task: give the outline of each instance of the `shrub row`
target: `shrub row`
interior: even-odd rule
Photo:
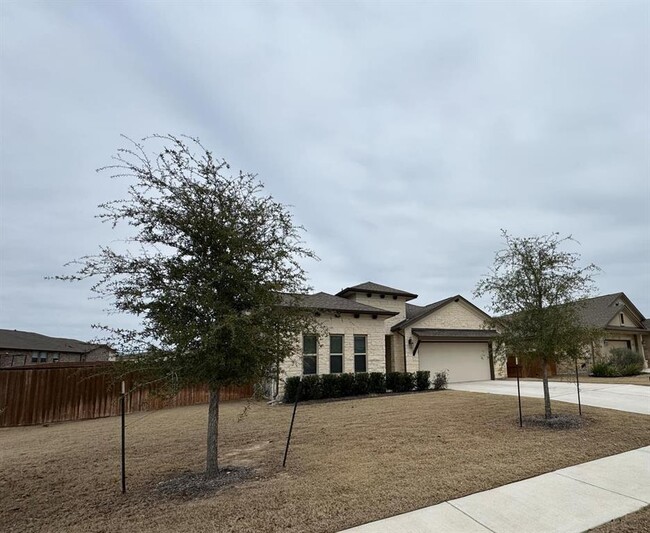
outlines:
[[[388,391],[397,392],[408,392],[414,390],[426,390],[430,388],[431,384],[429,371],[419,371],[415,373],[401,372],[394,372],[386,374],[378,372],[350,374],[351,373],[315,375],[310,375],[302,377],[302,385],[300,397],[301,401],[373,394],[382,394]],[[296,397],[301,377],[291,377],[286,379],[284,398],[285,402],[294,402]],[[447,381],[446,372],[436,374],[433,384],[433,389],[438,390],[446,387]]]
[[[612,350],[607,361],[597,363],[593,365],[591,371],[592,375],[599,377],[606,377],[629,376],[640,374],[643,368],[643,356],[635,351],[624,348],[618,348]]]

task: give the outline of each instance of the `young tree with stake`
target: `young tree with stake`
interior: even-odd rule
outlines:
[[[102,326],[125,353],[139,354],[118,364],[122,374],[129,373],[142,382],[158,382],[172,392],[186,385],[207,384],[210,392],[206,476],[218,476],[218,439],[219,391],[222,386],[255,383],[267,378],[267,373],[294,350],[299,332],[311,329],[313,317],[282,301],[282,293],[307,293],[306,274],[299,260],[316,256],[305,246],[287,208],[264,193],[262,184],[251,174],[226,175],[228,163],[216,159],[196,139],[155,135],[117,151],[114,164],[99,170],[110,170],[114,177],[130,181],[126,198],[101,204],[99,218],[116,226],[126,226],[133,232],[119,249],[104,245],[97,254],[76,260],[77,273],[57,278],[71,281],[89,278],[96,280],[91,291],[109,300],[116,311],[137,316],[141,326],[129,330]],[[151,144],[157,146],[151,157],[144,147]]]
[[[508,354],[515,355],[525,361],[537,361],[541,364],[546,418],[552,417],[548,380],[548,367],[551,362],[574,361],[590,341],[598,337],[599,331],[580,323],[580,300],[591,296],[595,287],[593,276],[599,269],[593,264],[579,267],[580,255],[560,249],[567,243],[574,241],[571,236],[562,237],[557,233],[541,236],[517,238],[502,230],[506,247],[497,252],[490,274],[480,280],[474,292],[475,296],[489,295],[491,299],[491,311],[497,318],[492,320],[491,326],[499,332],[497,340]]]

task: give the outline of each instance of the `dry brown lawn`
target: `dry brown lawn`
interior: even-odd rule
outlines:
[[[650,530],[650,506],[646,506],[640,510],[615,520],[611,521],[596,528],[589,530],[592,533],[633,533],[646,532]]]
[[[188,500],[159,494],[155,484],[187,471],[203,469],[207,407],[199,406],[130,415],[127,419],[128,494],[119,493],[119,418],[64,423],[45,427],[8,428],[0,430],[0,523],[5,531],[140,531],[144,532],[173,531],[256,531],[329,532],[445,501],[542,473],[650,444],[650,424],[645,416],[585,407],[585,426],[574,430],[520,429],[517,424],[516,398],[451,391],[443,391],[299,405],[287,469],[280,468],[292,407],[253,403],[246,417],[238,421],[245,403],[226,403],[222,407],[220,444],[222,465],[255,467],[256,477],[199,499]],[[541,399],[522,399],[526,414],[543,412]],[[574,413],[575,406],[558,402],[553,405],[558,413]]]
[[[615,384],[630,384],[635,385],[650,386],[650,374],[645,373],[636,376],[616,377],[602,377],[582,376],[578,377],[581,383],[592,383]],[[559,375],[549,378],[552,381],[558,381],[575,383],[575,375]]]

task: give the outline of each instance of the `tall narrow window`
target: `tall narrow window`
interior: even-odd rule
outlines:
[[[354,369],[355,373],[363,372],[367,371],[367,336],[360,336],[354,335]]]
[[[330,373],[343,373],[343,335],[330,335]]]
[[[314,335],[303,335],[303,374],[317,374],[317,337]]]
[[[622,312],[620,315],[620,321],[621,325],[624,325],[625,324],[624,315]]]

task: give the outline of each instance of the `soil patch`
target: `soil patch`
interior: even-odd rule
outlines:
[[[563,414],[561,415],[553,415],[551,418],[547,419],[542,415],[530,415],[522,418],[525,427],[542,427],[557,430],[576,429],[581,427],[586,423],[585,419],[577,415],[567,414]]]
[[[218,477],[214,478],[206,478],[204,473],[187,472],[180,476],[164,481],[158,483],[156,489],[167,496],[176,497],[186,500],[196,498],[210,496],[216,492],[227,487],[235,485],[253,477],[255,473],[253,469],[245,467],[226,467],[220,469],[220,473]]]

